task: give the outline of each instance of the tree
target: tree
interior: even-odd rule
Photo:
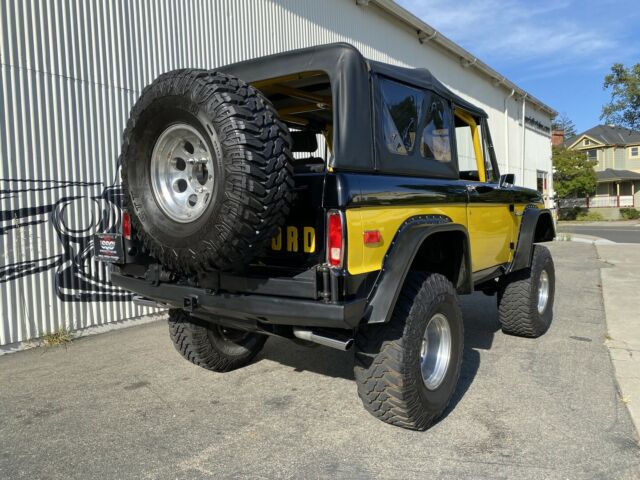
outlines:
[[[572,150],[560,147],[553,147],[553,154],[552,158],[554,169],[554,189],[560,198],[575,197],[583,197],[588,196],[594,193],[596,189],[596,176],[594,168],[596,162],[589,160],[584,152]]]
[[[633,130],[640,127],[640,63],[626,69],[623,64],[617,63],[611,67],[611,72],[605,76],[603,89],[611,89],[611,98],[609,103],[603,107],[601,118],[605,120],[607,124],[612,124],[628,128]]]
[[[552,130],[562,130],[564,133],[564,138],[569,138],[576,135],[576,131],[575,126],[573,122],[565,113],[561,113],[553,119],[552,124]]]

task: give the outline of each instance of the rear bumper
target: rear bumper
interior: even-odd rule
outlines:
[[[311,300],[267,295],[249,294],[212,293],[206,290],[188,286],[165,283],[154,285],[144,280],[112,272],[111,281],[115,285],[171,307],[192,309],[195,314],[205,314],[243,321],[267,324],[351,329],[356,327],[363,317],[366,304],[366,298],[337,303],[326,303],[320,300]]]

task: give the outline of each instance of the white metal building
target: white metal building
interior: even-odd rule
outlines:
[[[350,42],[370,58],[400,65],[428,67],[446,86],[487,110],[501,171],[516,173],[517,183],[551,192],[550,122],[555,112],[391,0],[110,0],[96,2],[81,0],[0,0],[0,346],[23,341],[63,328],[78,329],[140,315],[145,311],[132,305],[127,294],[109,286],[106,270],[91,259],[91,236],[119,217],[116,162],[127,114],[142,88],[163,71],[188,66],[209,68],[275,52],[338,41]]]

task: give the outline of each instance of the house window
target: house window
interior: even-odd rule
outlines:
[[[583,144],[584,145],[586,146],[591,145],[591,140],[586,138],[585,137]]]
[[[610,183],[598,183],[597,186],[596,195],[601,196],[608,196],[610,193]]]
[[[630,148],[629,156],[632,157],[636,157],[640,156],[640,147],[636,146]]]
[[[547,172],[541,171],[537,171],[537,189],[539,193],[543,194],[547,194],[548,187],[547,184],[547,176],[548,178]]]
[[[628,196],[632,195],[632,182],[621,182],[620,185],[620,195],[623,196]]]
[[[597,150],[595,149],[590,149],[586,151],[587,155],[587,159],[591,161],[597,161]]]

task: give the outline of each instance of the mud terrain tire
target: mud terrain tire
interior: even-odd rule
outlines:
[[[192,317],[185,311],[178,309],[171,309],[169,313],[169,323],[170,337],[177,351],[181,354],[183,358],[200,367],[217,372],[226,372],[243,367],[250,363],[263,347],[268,336],[221,327],[212,324],[208,324]]]
[[[410,272],[405,282],[389,323],[378,325],[369,325],[356,334],[355,376],[359,395],[366,410],[379,419],[393,425],[415,430],[424,430],[430,427],[444,412],[455,390],[459,377],[463,355],[464,331],[462,316],[457,301],[456,291],[450,281],[442,275],[422,272]],[[430,342],[424,343],[429,326],[437,318],[446,321],[450,348],[447,363],[440,371],[437,381],[430,383],[429,364],[423,361],[430,349],[436,355],[431,358],[439,358],[441,351]]]
[[[552,256],[546,247],[535,244],[530,268],[514,272],[501,279],[498,288],[498,306],[499,318],[503,332],[513,335],[534,338],[539,337],[547,331],[552,321],[555,286],[555,271]]]

